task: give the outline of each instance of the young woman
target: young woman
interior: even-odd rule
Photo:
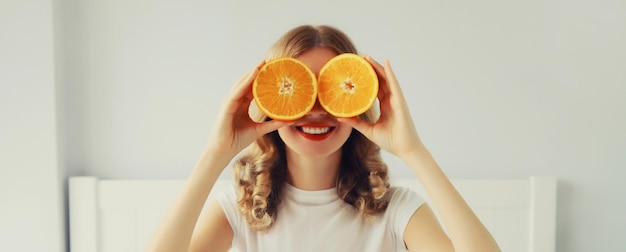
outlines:
[[[289,122],[270,120],[257,111],[250,115],[249,110],[252,99],[251,84],[263,63],[248,72],[234,86],[225,101],[205,149],[183,189],[182,193],[159,225],[149,244],[148,251],[226,251],[232,248],[241,251],[473,251],[481,252],[499,251],[497,244],[436,163],[418,136],[399,84],[388,61],[383,66],[370,57],[365,57],[375,69],[380,83],[379,95],[380,113],[377,117],[371,110],[356,118],[337,118],[330,115],[318,104],[304,118]],[[268,58],[291,57],[301,60],[316,74],[329,59],[341,53],[357,53],[350,39],[340,31],[328,26],[300,26],[289,31],[271,48]],[[380,157],[380,148],[402,159],[414,172],[426,190],[446,227],[448,236],[442,229],[431,209],[419,196],[407,189],[389,186],[387,168]],[[236,189],[222,193],[200,213],[217,178],[229,162],[241,151],[250,145],[248,152],[235,163]]]

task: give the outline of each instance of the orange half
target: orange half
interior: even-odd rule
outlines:
[[[298,60],[293,58],[278,58],[269,61],[261,68],[253,83],[252,90],[254,99],[256,104],[262,112],[272,119],[289,121],[298,119],[302,117],[312,109],[316,101],[318,88],[316,77],[312,72],[305,64]]]
[[[373,106],[378,94],[379,84],[377,75],[374,69],[368,61],[359,55],[349,53],[345,53],[337,56],[328,61],[321,69],[318,78],[318,96],[321,106],[329,113],[337,117],[352,117],[357,116],[365,112]]]

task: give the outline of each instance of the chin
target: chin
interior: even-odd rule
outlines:
[[[313,146],[304,146],[306,147],[296,148],[292,148],[290,147],[288,148],[302,156],[304,156],[308,158],[325,158],[330,156],[341,151],[341,146],[338,148],[319,147]]]

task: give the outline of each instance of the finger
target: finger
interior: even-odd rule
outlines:
[[[265,63],[265,59],[258,64],[255,68],[251,69],[238,80],[234,86],[234,90],[240,90],[242,87],[242,85],[245,86],[252,83],[252,82],[262,67]]]
[[[402,96],[402,92],[399,83],[391,66],[389,60],[386,60],[384,69],[389,82],[388,84],[389,90],[392,94]]]
[[[368,123],[364,121],[358,117],[353,117],[351,118],[337,118],[338,122],[344,123],[352,127],[363,134],[365,136],[370,139],[371,139],[372,135],[372,130],[371,124]]]
[[[283,127],[292,125],[295,122],[291,121],[269,120],[271,121],[267,121],[260,123],[257,124],[257,136],[259,137]]]
[[[384,68],[383,66],[370,56],[364,56],[366,60],[370,63],[378,75],[383,76],[385,75]]]
[[[257,64],[256,68],[260,70],[263,66],[264,64],[265,66],[266,60],[261,60],[263,61],[259,62],[259,64]]]
[[[390,64],[389,60],[386,60],[385,65],[385,70],[389,80],[390,95],[394,98],[390,98],[389,106],[389,110],[392,106],[394,112],[398,112],[401,114],[408,113],[408,105],[405,97],[404,96],[398,80]]]
[[[231,98],[236,100],[251,94],[250,90],[251,91],[252,84],[257,75],[260,70],[260,67],[264,64],[263,60],[259,65],[253,69],[252,69],[237,82],[233,88],[231,95]]]
[[[371,64],[375,71],[378,77],[384,81],[388,80],[387,79],[386,74],[384,70],[384,67],[370,56],[365,56],[365,59]]]
[[[387,85],[388,80],[384,67],[371,57],[366,55],[365,59],[368,60],[373,67],[376,73],[379,78],[379,91],[378,96],[379,100],[383,100],[389,93],[388,83]]]
[[[252,99],[252,84],[257,75],[259,70],[263,65],[266,61],[263,61],[254,68],[250,70],[245,74],[231,87],[231,91],[229,93],[225,98],[223,102],[223,109],[225,113],[235,113],[238,111],[243,111],[242,107],[244,106],[248,107],[250,102]]]
[[[243,75],[233,84],[229,93],[231,94],[234,93],[241,84],[241,83],[245,81],[245,80],[253,71],[253,69],[250,69]]]

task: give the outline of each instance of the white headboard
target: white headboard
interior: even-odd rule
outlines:
[[[70,252],[135,252],[144,251],[146,243],[162,217],[182,187],[184,180],[101,180],[95,177],[71,177],[69,181]],[[503,251],[510,252],[555,252],[556,196],[556,179],[547,177],[531,177],[524,179],[476,179],[452,180],[453,183],[495,238]],[[391,184],[412,188],[429,201],[423,189],[416,179],[394,179]],[[221,190],[232,185],[232,180],[217,181],[213,191]]]

